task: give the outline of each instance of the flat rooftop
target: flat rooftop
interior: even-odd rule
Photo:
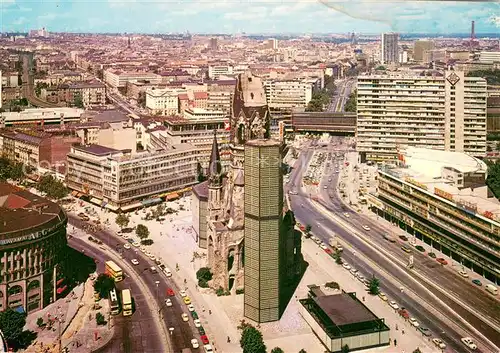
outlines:
[[[317,304],[332,321],[336,326],[342,326],[377,320],[378,318],[363,305],[358,301],[354,299],[346,293],[345,293],[331,295],[319,296],[313,299]]]

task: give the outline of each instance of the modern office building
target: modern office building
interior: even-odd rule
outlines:
[[[416,61],[420,62],[424,60],[424,53],[427,51],[433,50],[434,48],[434,42],[430,40],[418,40],[414,42],[413,56],[413,60]]]
[[[126,211],[159,202],[164,197],[171,193],[190,187],[197,183],[197,169],[199,157],[199,150],[190,144],[182,144],[174,146],[170,150],[147,151],[131,155],[131,150],[118,150],[98,145],[82,146],[73,145],[67,159],[67,166],[66,183],[69,188],[81,194],[89,197],[91,202],[115,211],[119,209]]]
[[[170,115],[174,115],[179,113],[179,94],[186,93],[186,89],[178,88],[173,88],[157,89],[151,88],[153,89],[147,89],[145,93],[146,97],[146,107],[151,113],[155,114]]]
[[[270,110],[285,110],[289,111],[294,110],[305,110],[305,109],[312,98],[313,84],[299,80],[268,80],[264,82],[265,87],[266,97]]]
[[[382,64],[386,64],[397,63],[399,62],[399,54],[398,43],[399,33],[382,33],[381,40],[381,56],[380,60]]]
[[[489,52],[483,51],[479,53],[479,62],[484,63],[500,63],[500,51],[493,52]]]
[[[80,122],[84,111],[83,109],[71,108],[31,108],[18,112],[3,112],[0,116],[0,127],[7,127],[19,125],[63,125],[72,122]]]
[[[222,76],[232,76],[233,74],[233,66],[227,65],[210,65],[208,69],[208,78],[213,79],[217,79]]]
[[[466,152],[479,157],[484,156],[486,152],[486,110],[487,88],[485,78],[465,77],[463,72],[446,71],[443,76],[418,76],[401,74],[395,75],[383,75],[359,76],[357,86],[357,148],[363,159],[378,160],[395,159],[399,148],[406,146],[424,147],[448,151]]]
[[[244,257],[245,261],[244,281],[245,285],[244,300],[244,316],[257,322],[266,322],[280,320],[280,227],[283,214],[283,182],[281,166],[281,159],[282,147],[279,141],[267,139],[258,139],[247,142],[245,146],[244,170],[245,174],[245,227],[244,231],[245,249]]]
[[[341,293],[329,294],[322,292],[319,286],[313,285],[308,286],[310,290],[307,298],[299,300],[299,312],[326,348],[328,352],[343,353],[343,347],[347,345],[350,351],[374,349],[378,347],[390,345],[390,329],[385,323],[384,319],[379,318],[372,312],[356,297],[356,293],[347,293],[343,291]]]
[[[368,203],[372,210],[417,238],[429,244],[429,252],[433,247],[493,282],[500,283],[500,202],[489,193],[485,181],[487,174],[487,165],[479,159],[464,153],[440,151],[421,148],[408,147],[400,153],[397,164],[379,169],[377,193],[368,195]]]
[[[55,267],[61,260],[62,251],[67,247],[66,230],[67,216],[60,206],[48,200],[6,183],[0,183],[0,306],[0,311],[11,308],[28,314],[41,309],[50,303],[53,298],[55,283],[53,283]]]
[[[155,84],[160,84],[162,80],[161,76],[153,73],[147,72],[125,72],[117,70],[112,69],[104,70],[103,77],[105,82],[115,89],[122,88],[126,87],[127,82],[132,81],[144,81]]]

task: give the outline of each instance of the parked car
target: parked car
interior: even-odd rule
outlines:
[[[190,321],[189,320],[189,318],[187,314],[183,313],[182,313],[181,317],[184,322]]]
[[[399,314],[406,319],[410,318],[409,317],[409,313],[404,307],[402,308],[398,311]]]
[[[461,270],[458,272],[462,277],[466,278],[470,277],[469,276],[467,272],[463,270]]]
[[[428,256],[432,258],[436,258],[436,254],[434,252],[430,252],[429,251]]]
[[[433,338],[432,341],[438,348],[442,349],[442,350],[446,348],[446,345],[441,339],[437,338]]]
[[[384,294],[386,293],[380,292],[378,295],[380,299],[382,299],[384,301],[388,301],[388,299],[386,295]]]
[[[390,301],[389,304],[389,306],[395,310],[398,310],[399,308],[398,304],[394,301]]]
[[[410,323],[415,327],[419,327],[420,325],[416,319],[412,317],[411,319],[410,317]]]
[[[400,248],[405,252],[407,253],[411,253],[411,250],[408,246],[404,245]]]
[[[473,283],[476,285],[481,286],[482,286],[482,282],[478,279],[473,279],[472,282]]]
[[[187,296],[183,298],[184,303],[187,305],[191,304],[191,301],[189,297]]]
[[[195,319],[194,322],[194,326],[197,328],[201,327],[201,321],[199,319]]]
[[[421,252],[425,252],[425,248],[423,246],[419,245],[415,246],[416,249]]]
[[[404,235],[400,235],[399,238],[404,241],[408,241],[408,237],[407,237]]]
[[[209,344],[209,340],[207,336],[205,335],[201,335],[200,338],[203,343],[203,344],[207,345],[205,344]]]
[[[131,259],[131,263],[135,265],[139,265],[139,261],[136,259]]]
[[[427,328],[420,326],[419,328],[418,326],[418,330],[425,336],[428,337],[432,336],[432,335],[431,331]]]
[[[195,349],[199,348],[199,344],[197,340],[198,339],[193,338],[191,341],[191,346],[192,344],[193,349]]]

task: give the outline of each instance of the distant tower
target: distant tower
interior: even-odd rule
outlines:
[[[212,148],[209,165],[208,172],[209,182],[208,186],[209,194],[208,201],[209,199],[208,211],[209,209],[209,218],[219,222],[222,218],[222,202],[223,172],[221,161],[219,149],[217,139],[216,130],[214,130],[214,134]]]
[[[244,316],[258,323],[276,321],[280,318],[283,294],[280,287],[282,270],[280,263],[281,244],[283,239],[280,235],[280,229],[283,213],[283,184],[281,160],[282,147],[279,141],[268,139],[249,140],[245,145],[244,155],[245,185],[245,220],[244,237],[245,247],[244,258],[245,262],[244,281],[245,285],[244,298]]]
[[[209,44],[210,49],[216,51],[214,50],[218,50],[218,40],[215,36],[214,38],[210,38],[210,46]]]
[[[354,31],[351,35],[351,36],[350,40],[352,45],[357,45],[357,39],[356,34]]]
[[[399,61],[399,57],[398,38],[399,37],[398,33],[382,33],[381,44],[381,56],[380,60],[382,64],[396,63]]]
[[[472,21],[471,24],[471,42],[475,40],[475,21]]]
[[[131,39],[132,38],[128,37],[128,46],[127,46],[130,50],[131,46]]]

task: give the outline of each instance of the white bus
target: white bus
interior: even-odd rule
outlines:
[[[132,300],[131,293],[129,289],[126,289],[122,290],[122,308],[123,316],[131,316],[133,312],[132,311]]]
[[[110,260],[105,262],[105,273],[109,275],[110,277],[114,279],[115,282],[119,282],[119,281],[123,280],[123,272],[121,268],[113,261]]]
[[[120,312],[120,306],[117,294],[116,289],[112,289],[109,293],[110,310],[112,315],[118,315]]]

